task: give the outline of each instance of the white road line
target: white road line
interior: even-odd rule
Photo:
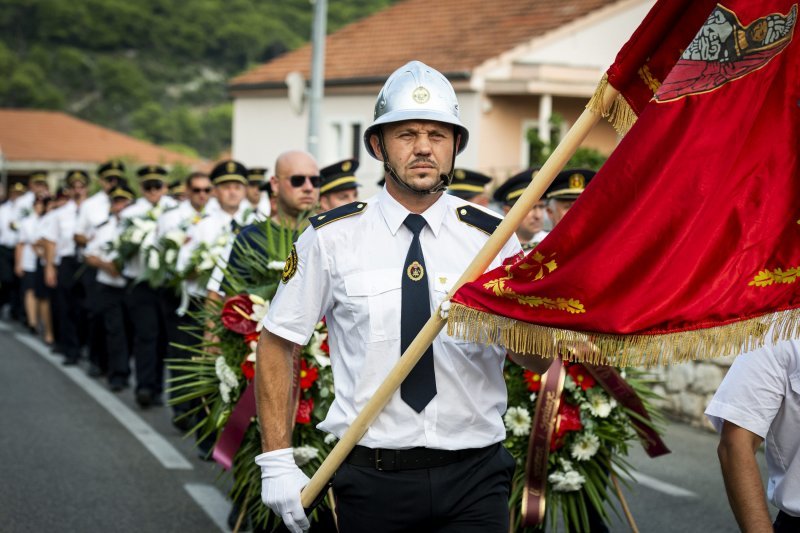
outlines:
[[[75,366],[65,367],[61,364],[61,358],[52,355],[47,347],[39,340],[18,333],[14,335],[17,340],[29,347],[60,370],[94,399],[115,418],[167,469],[182,470],[192,470],[193,466],[181,453],[139,416],[129,408],[112,393],[99,385],[79,368]]]
[[[642,473],[633,471],[631,473],[635,482],[646,487],[671,496],[698,499],[699,495],[689,490],[660,480]]]
[[[224,496],[216,487],[207,484],[193,483],[188,483],[183,486],[194,501],[222,531],[228,532],[229,528],[227,524],[227,519],[231,506]]]

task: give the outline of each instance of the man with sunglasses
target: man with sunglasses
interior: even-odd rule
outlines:
[[[122,272],[128,283],[125,299],[126,308],[133,321],[133,336],[132,351],[136,367],[136,387],[135,398],[140,407],[145,408],[162,403],[164,357],[167,344],[164,319],[158,290],[149,286],[147,282],[137,281],[144,268],[144,255],[141,250],[124,264]],[[124,220],[145,217],[158,218],[167,210],[176,206],[175,200],[168,196],[166,182],[167,170],[157,165],[149,165],[137,169],[137,175],[143,196],[120,213],[120,233],[125,225]]]
[[[193,227],[213,213],[219,204],[210,202],[213,195],[212,183],[207,174],[202,172],[191,172],[181,185],[185,188],[186,198],[175,207],[167,210],[159,217],[158,222],[156,240],[159,241],[171,233],[179,232],[187,236]],[[186,344],[186,336],[180,329],[189,318],[185,314],[180,318],[176,313],[180,306],[181,295],[171,285],[160,289],[162,312],[164,318],[167,341],[166,353],[170,359],[181,358],[185,352],[177,348],[173,344]],[[191,421],[183,416],[190,406],[187,402],[173,406],[173,426],[184,432]]]
[[[341,437],[500,222],[499,218],[483,208],[444,193],[452,179],[455,158],[468,144],[468,131],[460,121],[455,90],[441,73],[415,60],[392,73],[377,97],[374,120],[363,136],[368,153],[384,164],[386,187],[370,200],[349,204],[310,218],[311,225],[298,239],[283,274],[282,281],[265,318],[257,352],[257,401],[263,453],[255,458],[262,471],[262,499],[295,533],[310,527],[299,497],[309,478],[294,462],[292,445],[294,346],[307,344],[319,319],[326,317],[335,392],[333,403],[319,429]],[[508,499],[515,461],[501,444],[505,437],[506,387],[502,371],[506,350],[455,340],[442,331],[332,479],[339,529],[344,533],[382,531],[508,532]],[[518,240],[513,236],[490,265],[492,269],[521,251]]]

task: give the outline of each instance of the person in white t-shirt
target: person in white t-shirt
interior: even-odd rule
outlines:
[[[795,533],[800,531],[800,340],[795,339],[771,344],[738,356],[705,411],[707,417],[721,435],[718,453],[728,498],[735,517],[742,531],[774,531],[778,533]],[[765,495],[755,454],[764,441],[766,445],[766,461],[769,478]],[[780,511],[772,525],[767,505],[767,497]]]

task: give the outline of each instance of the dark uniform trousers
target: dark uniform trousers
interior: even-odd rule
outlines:
[[[99,288],[101,284],[97,282],[97,269],[83,264],[83,271],[80,280],[85,297],[84,304],[88,325],[87,338],[89,349],[89,361],[104,372],[108,371],[108,350],[106,344],[105,326],[103,317],[98,313]]]
[[[408,532],[424,533],[507,533],[509,528],[509,497],[515,462],[509,452],[498,443],[460,461],[439,467],[392,471],[383,471],[367,466],[358,466],[344,462],[332,481],[340,533]]]
[[[12,318],[17,319],[24,317],[24,310],[22,304],[21,293],[19,289],[20,283],[14,272],[15,258],[15,249],[3,246],[0,246],[0,310],[5,303],[10,305],[10,314]]]
[[[57,300],[56,311],[56,319],[58,323],[58,343],[67,361],[75,362],[79,359],[81,346],[80,337],[82,293],[78,278],[79,263],[74,256],[62,257],[57,269],[57,284],[55,295]]]
[[[94,291],[96,298],[94,304],[94,311],[98,320],[102,322],[102,329],[105,334],[105,345],[108,351],[107,361],[108,369],[108,381],[112,384],[127,385],[130,374],[130,364],[129,360],[130,354],[129,324],[124,304],[126,289],[122,287],[114,287],[97,282]]]
[[[166,337],[162,312],[158,291],[148,286],[146,282],[135,282],[131,281],[128,286],[125,301],[125,305],[133,325],[133,331],[132,354],[135,360],[136,376],[136,391],[148,390],[157,396],[163,392],[163,377],[164,359],[166,347]]]
[[[186,313],[180,317],[175,313],[180,305],[180,298],[173,288],[161,289],[161,299],[162,311],[164,315],[168,345],[166,352],[169,359],[190,359],[192,354],[186,350],[178,347],[199,344],[199,340],[184,328],[197,327],[197,321],[191,316],[199,311],[199,305],[195,300],[191,301]],[[181,403],[173,406],[174,416],[179,416],[192,408],[198,401]],[[171,378],[181,377],[186,371],[170,370]],[[171,398],[186,392],[182,390],[171,394]]]

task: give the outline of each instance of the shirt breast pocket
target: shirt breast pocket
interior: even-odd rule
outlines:
[[[399,339],[400,335],[401,280],[402,269],[383,269],[356,273],[344,277],[345,289],[348,299],[348,303],[354,315],[355,322],[361,336],[369,342],[376,342]]]

